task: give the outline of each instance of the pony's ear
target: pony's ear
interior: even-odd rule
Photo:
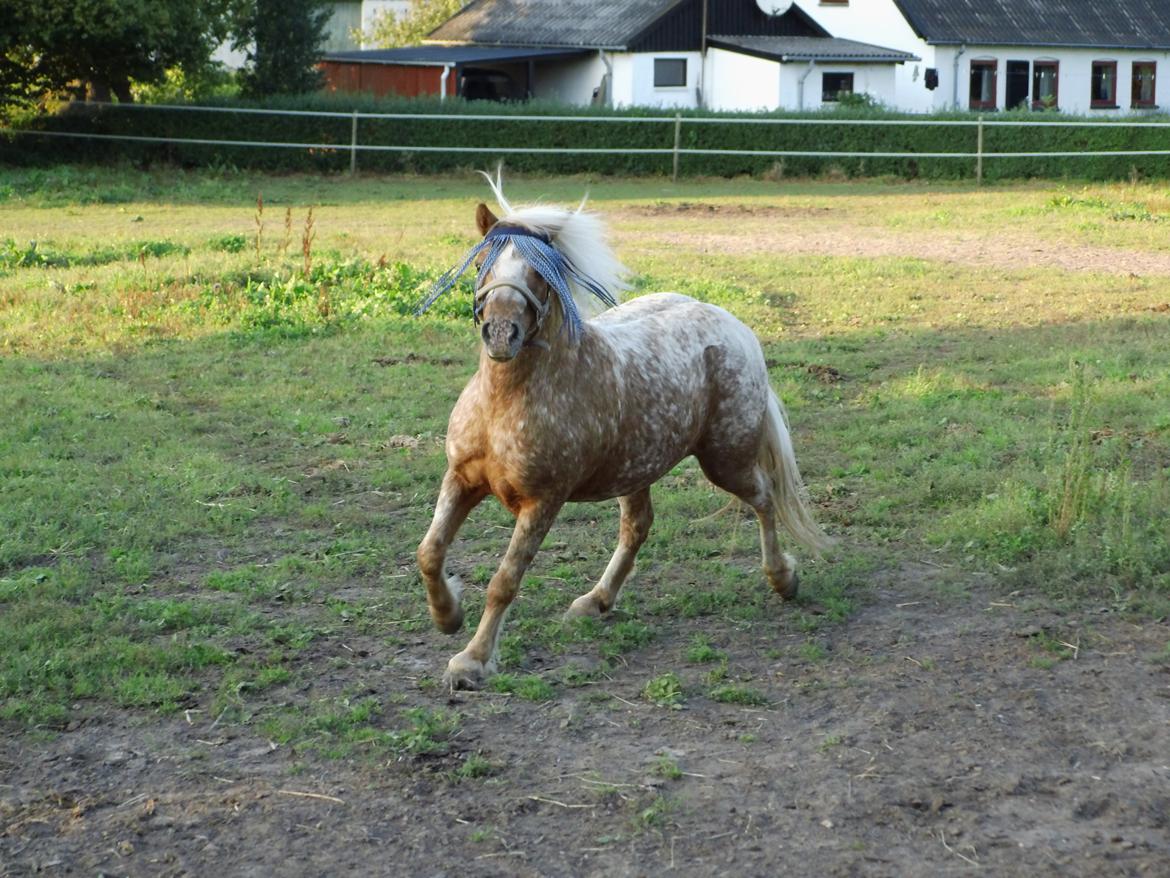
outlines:
[[[484,203],[480,203],[476,210],[476,220],[479,231],[481,235],[486,235],[489,230],[498,222],[498,219]]]

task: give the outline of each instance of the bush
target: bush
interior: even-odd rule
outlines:
[[[358,145],[485,147],[467,152],[360,151],[357,166],[366,171],[439,173],[468,166],[488,167],[504,156],[503,150],[539,147],[630,148],[665,150],[658,154],[629,155],[508,153],[508,166],[514,170],[547,173],[669,174],[674,133],[673,112],[650,108],[580,108],[537,102],[525,104],[488,104],[459,101],[380,99],[367,95],[314,94],[266,100],[262,105],[226,98],[208,104],[223,110],[255,108],[328,111],[332,117],[261,115],[183,108],[78,105],[57,114],[26,118],[17,128],[108,135],[326,145],[307,147],[258,147],[116,141],[14,135],[0,140],[0,162],[31,163],[130,159],[141,163],[170,162],[186,166],[218,166],[293,171],[339,171],[349,168],[352,112],[416,114],[434,118],[361,118],[358,124]],[[757,118],[803,118],[827,123],[780,126],[742,123],[745,114],[682,111],[683,120],[702,118],[709,121],[681,126],[682,149],[867,152],[973,153],[975,146],[975,126],[851,125],[873,119],[920,121],[928,119],[974,122],[973,113],[945,113],[923,118],[858,104],[814,113],[760,113]],[[904,178],[961,179],[973,176],[973,157],[864,158],[683,154],[679,172],[688,175],[891,175]],[[1164,130],[1144,123],[1163,117],[1139,117],[1075,127],[984,127],[984,152],[1113,151],[1163,148]],[[1167,176],[1166,162],[1159,156],[985,158],[986,179],[1029,177],[1099,179]],[[597,114],[657,120],[630,124],[589,122]],[[1019,120],[1040,121],[1035,113],[995,113],[988,121]],[[506,122],[507,116],[556,115],[563,119]]]

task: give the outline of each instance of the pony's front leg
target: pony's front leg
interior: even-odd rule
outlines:
[[[538,501],[525,506],[517,517],[517,523],[504,559],[488,586],[484,611],[474,637],[464,650],[450,658],[443,682],[451,689],[478,689],[496,669],[496,654],[504,617],[518,590],[522,577],[534,558],[560,507],[560,502]]]
[[[458,578],[449,576],[445,568],[446,554],[452,540],[469,513],[486,495],[486,491],[466,485],[449,469],[443,480],[431,525],[417,552],[420,573],[427,591],[429,609],[435,624],[444,633],[453,634],[462,626],[463,615],[460,601],[461,585]]]

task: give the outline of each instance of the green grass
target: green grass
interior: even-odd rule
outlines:
[[[643,689],[643,694],[646,699],[661,707],[680,710],[685,699],[682,681],[674,672],[667,672],[650,680]]]
[[[8,173],[0,197],[0,536],[0,720],[57,727],[86,712],[196,710],[259,726],[290,745],[339,755],[366,746],[408,753],[446,745],[444,721],[396,711],[398,689],[375,700],[304,688],[321,644],[361,637],[391,644],[431,627],[412,560],[444,466],[441,439],[451,406],[476,364],[464,289],[422,320],[407,315],[430,281],[470,246],[474,204],[487,193],[473,179],[334,178],[66,168]],[[542,702],[622,672],[630,656],[666,643],[676,661],[702,666],[709,697],[735,704],[766,704],[766,694],[734,681],[722,634],[668,641],[685,624],[748,628],[775,647],[784,633],[811,637],[795,654],[807,662],[830,660],[813,635],[850,617],[876,571],[927,558],[956,570],[992,572],[1005,586],[1157,616],[1170,610],[1170,540],[1164,512],[1170,500],[1170,354],[1165,276],[1000,267],[906,256],[825,256],[706,246],[702,234],[747,241],[782,222],[764,209],[814,215],[833,233],[860,238],[872,231],[989,228],[1004,236],[1037,236],[1057,247],[1118,246],[1162,254],[1170,195],[1158,186],[941,186],[871,183],[537,179],[516,180],[513,198],[574,202],[588,186],[595,208],[612,216],[620,253],[634,270],[636,290],[677,289],[726,306],[757,330],[794,427],[797,452],[820,516],[842,544],[827,560],[802,562],[802,594],[783,614],[759,575],[756,523],[707,484],[694,462],[684,462],[655,489],[656,522],[612,619],[561,624],[560,612],[599,577],[618,532],[614,504],[572,506],[560,516],[508,619],[494,692]],[[488,581],[511,518],[492,501],[474,512],[455,551],[471,584]],[[306,273],[299,238],[309,205],[319,232]],[[536,676],[527,661],[542,652],[558,671]],[[468,590],[468,623],[479,618],[483,590]],[[266,204],[257,251],[257,191]],[[678,208],[703,201],[728,215]],[[587,672],[571,664],[578,652],[594,658]]]

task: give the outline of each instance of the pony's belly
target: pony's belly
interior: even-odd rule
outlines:
[[[691,452],[691,442],[663,442],[653,449],[652,453],[607,456],[606,461],[586,478],[581,481],[569,496],[569,501],[584,502],[604,500],[631,494],[648,487],[660,479]]]

